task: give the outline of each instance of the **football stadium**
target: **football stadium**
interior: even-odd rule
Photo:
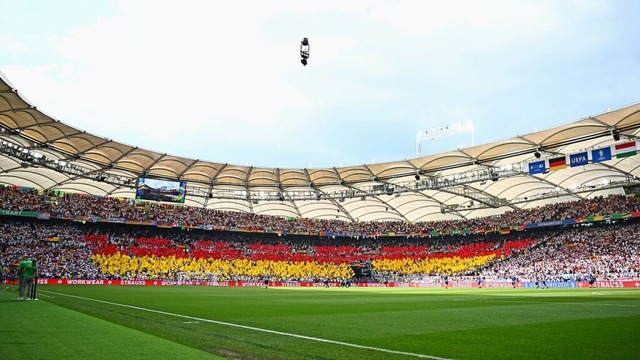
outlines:
[[[84,130],[44,111],[27,99],[31,89],[14,87],[10,73],[1,72],[0,83],[0,329],[4,334],[0,356],[7,359],[424,359],[637,359],[640,352],[640,191],[640,103],[633,103],[508,138],[395,161],[323,167],[274,167],[217,162],[151,150]],[[313,36],[300,43],[304,71],[314,70]]]

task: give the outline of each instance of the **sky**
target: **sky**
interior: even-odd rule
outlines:
[[[325,168],[387,162],[416,157],[416,132],[460,123],[472,123],[474,131],[421,144],[422,156],[480,144],[501,140],[564,124],[640,101],[640,1],[277,1],[218,1],[0,0],[0,71],[27,100],[52,117],[76,128],[130,145],[177,156],[231,164],[283,168]],[[309,38],[310,56],[306,67],[300,63],[300,40]]]

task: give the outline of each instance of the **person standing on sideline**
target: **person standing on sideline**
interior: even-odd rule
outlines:
[[[19,301],[24,300],[24,293],[26,282],[25,276],[27,271],[27,269],[31,268],[32,264],[32,262],[29,258],[29,257],[25,255],[22,260],[19,264],[18,268],[19,288],[19,295],[18,299]]]
[[[266,290],[268,288],[270,279],[269,275],[265,275],[263,281],[263,282]]]
[[[38,300],[35,296],[35,292],[34,283],[35,279],[38,270],[35,259],[31,261],[31,267],[27,268],[24,274],[24,282],[26,283],[27,295],[26,300]]]

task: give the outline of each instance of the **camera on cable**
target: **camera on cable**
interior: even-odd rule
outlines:
[[[309,57],[310,46],[309,43],[308,38],[304,37],[300,44],[300,50],[301,62],[305,67],[307,64],[307,60]]]

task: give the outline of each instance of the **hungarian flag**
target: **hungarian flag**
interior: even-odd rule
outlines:
[[[566,162],[566,156],[561,156],[563,157],[554,158],[549,160],[549,169],[552,171],[560,170],[561,169],[565,169],[567,165]]]
[[[622,158],[636,155],[637,152],[635,140],[630,142],[615,145],[616,154],[617,158]]]

